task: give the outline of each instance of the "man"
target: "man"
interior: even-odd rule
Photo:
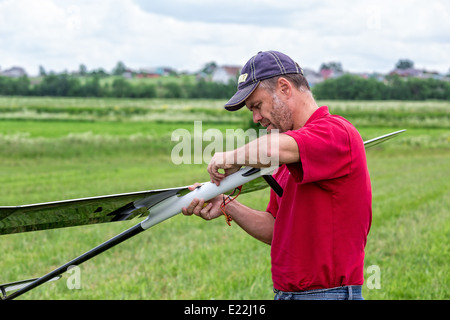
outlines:
[[[281,198],[271,189],[269,204],[264,212],[249,208],[236,201],[231,202],[225,207],[227,215],[248,233],[257,239],[271,245],[272,280],[276,299],[362,299],[361,290],[363,279],[364,249],[371,222],[371,188],[363,142],[357,130],[344,118],[330,114],[326,106],[318,108],[301,68],[288,56],[276,51],[259,52],[248,61],[242,70],[236,93],[225,106],[226,110],[235,111],[245,106],[252,112],[254,122],[258,122],[269,131],[276,129],[280,131],[277,149],[270,145],[269,135],[265,135],[236,150],[214,154],[207,168],[212,182],[218,184],[226,176],[236,171],[242,166],[263,167],[270,166],[259,161],[258,155],[262,152],[250,152],[256,148],[270,154],[271,159],[277,159],[281,165],[273,175],[284,191]],[[223,215],[219,207],[223,200],[221,195],[205,204],[204,199],[196,199],[182,212],[186,215],[197,215],[207,220],[213,219]]]

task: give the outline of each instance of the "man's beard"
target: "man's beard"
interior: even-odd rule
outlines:
[[[282,133],[293,129],[293,116],[287,105],[280,101],[280,100],[276,94],[273,94],[273,108],[271,112],[272,122],[271,122],[274,129],[278,129],[280,133]]]

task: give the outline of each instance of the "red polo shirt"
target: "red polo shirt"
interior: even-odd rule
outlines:
[[[272,190],[267,210],[276,218],[271,248],[273,288],[287,292],[337,287],[348,285],[362,285],[364,280],[363,275],[364,250],[371,223],[371,187],[363,141],[356,129],[344,118],[329,113],[328,108],[324,105],[313,114],[302,128],[284,133],[295,139],[299,147],[300,162],[281,166],[273,175],[284,190],[283,197],[278,197]]]

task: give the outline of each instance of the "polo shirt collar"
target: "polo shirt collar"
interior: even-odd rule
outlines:
[[[306,122],[304,126],[308,125],[311,122],[317,119],[321,118],[325,116],[330,115],[329,110],[327,106],[321,106],[314,112]]]

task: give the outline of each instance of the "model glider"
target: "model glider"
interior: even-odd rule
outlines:
[[[0,285],[1,300],[13,299],[46,282],[58,280],[70,267],[79,265],[103,252],[159,223],[180,213],[182,208],[188,206],[194,198],[201,198],[207,201],[221,194],[230,192],[238,188],[243,193],[252,192],[270,186],[278,195],[282,195],[282,189],[271,175],[276,167],[260,169],[244,167],[237,172],[223,179],[219,186],[209,182],[192,191],[185,187],[145,191],[44,203],[18,206],[6,206],[0,207],[0,235],[58,228],[110,222],[128,220],[148,216],[144,220],[127,230],[43,276],[39,278],[20,281]],[[364,143],[366,149],[392,138],[406,130],[401,130],[369,140]]]

